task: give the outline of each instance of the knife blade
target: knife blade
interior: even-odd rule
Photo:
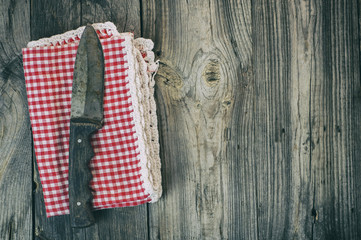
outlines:
[[[92,212],[92,202],[93,196],[89,185],[92,178],[91,172],[89,166],[90,161],[94,156],[94,152],[92,148],[90,140],[92,135],[103,126],[103,106],[104,84],[104,58],[101,43],[93,27],[89,24],[85,29],[82,35],[78,46],[74,68],[71,104],[70,135],[69,144],[69,205],[71,222],[71,226],[77,228],[86,227],[92,225],[95,221]]]

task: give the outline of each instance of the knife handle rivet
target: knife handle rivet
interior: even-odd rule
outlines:
[[[81,141],[83,140],[79,138],[77,141],[79,143],[83,142]]]
[[[81,202],[78,202],[76,203],[78,207],[79,206],[81,205]]]

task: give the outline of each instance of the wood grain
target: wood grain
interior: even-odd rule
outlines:
[[[32,170],[31,157],[32,151],[31,136],[24,79],[22,67],[21,48],[24,47],[30,38],[29,26],[30,10],[30,6],[28,1],[0,1],[0,204],[0,239],[31,239],[33,234],[33,226],[32,221],[33,217],[32,204],[32,183],[31,178]]]
[[[293,216],[292,212],[295,205],[292,201],[292,194],[294,190],[298,193],[299,189],[292,187],[292,175],[293,161],[292,148],[293,123],[291,117],[292,107],[292,89],[294,82],[290,75],[291,47],[289,29],[290,22],[287,1],[262,1],[256,1],[253,11],[252,23],[254,36],[253,40],[254,58],[254,93],[255,97],[254,110],[254,140],[251,147],[254,152],[254,166],[256,174],[256,203],[257,209],[258,239],[292,239],[294,230],[292,224],[292,218],[296,217],[298,221],[298,216]],[[302,118],[297,121],[303,121],[304,109],[300,109]],[[300,206],[300,212],[307,211],[304,207]],[[302,177],[308,172],[295,176]],[[296,239],[303,239],[295,235]],[[300,156],[302,162],[304,157]]]
[[[291,90],[291,95],[290,99],[291,105],[291,121],[292,125],[291,134],[291,142],[290,147],[292,151],[291,166],[292,166],[291,179],[290,183],[292,190],[290,197],[290,217],[289,219],[291,228],[287,236],[298,239],[312,239],[313,229],[313,225],[316,219],[314,207],[314,165],[311,157],[314,149],[314,141],[312,137],[311,124],[312,124],[311,111],[312,98],[311,100],[312,83],[319,80],[322,75],[322,56],[320,47],[322,35],[322,24],[320,16],[322,13],[315,1],[298,1],[294,2],[289,2],[287,9],[289,17],[290,65],[289,67],[291,82],[290,86]]]
[[[53,1],[33,0],[31,2],[31,39],[34,40],[39,40],[37,39],[48,37],[78,28],[81,24],[81,0],[70,1],[72,0]]]
[[[140,17],[140,5],[139,1],[123,0],[118,1],[116,0],[104,0],[100,1],[90,0],[81,0],[81,24],[84,25],[88,23],[104,22],[109,21],[113,22],[116,25],[119,32],[134,32],[135,37],[139,37],[141,32]]]
[[[358,233],[355,226],[359,221],[355,199],[360,195],[354,186],[359,181],[360,164],[351,159],[359,155],[358,138],[359,100],[359,70],[349,73],[349,68],[357,69],[359,65],[359,50],[354,47],[359,40],[356,8],[360,8],[355,2],[350,5],[332,5],[320,4],[316,1],[256,1],[251,4],[246,1],[232,1],[201,3],[158,1],[143,1],[143,35],[155,39],[157,56],[162,60],[157,79],[157,99],[162,151],[163,180],[165,187],[164,198],[156,205],[150,205],[150,236],[155,239],[182,238],[197,239],[201,238],[262,239],[341,239],[346,238],[357,239]],[[341,109],[344,118],[338,120],[349,128],[349,135],[343,139],[333,139],[322,147],[319,136],[325,125],[317,123],[320,119]],[[330,72],[339,72],[332,76],[336,83],[345,79],[344,88],[355,92],[332,92],[330,87],[323,89],[323,85],[330,86]],[[333,154],[329,147],[343,146],[337,159]],[[335,179],[325,188],[325,180],[321,178],[327,173]],[[345,105],[334,105],[341,96]],[[328,45],[334,31],[334,45]],[[337,56],[331,66],[332,53]],[[326,162],[333,162],[331,170]],[[349,34],[345,34],[341,29],[347,29]],[[327,23],[335,24],[331,29]],[[355,84],[350,79],[358,79]],[[327,210],[322,217],[323,208]]]
[[[361,165],[360,160],[361,147],[360,134],[361,101],[360,82],[360,68],[359,21],[357,12],[359,1],[350,1],[344,2],[332,1],[319,6],[322,12],[322,56],[322,74],[319,78],[312,80],[311,89],[311,101],[312,139],[315,144],[312,154],[314,189],[314,207],[317,217],[315,221],[313,239],[357,239],[361,238],[359,226],[360,222],[360,176]]]
[[[249,1],[202,2],[143,1],[143,35],[155,40],[155,50],[161,61],[161,65],[157,75],[157,97],[160,133],[161,137],[161,152],[164,194],[159,203],[150,206],[150,239],[226,239],[244,232],[244,236],[251,236],[256,228],[242,229],[233,228],[234,213],[240,205],[232,194],[235,177],[229,176],[239,176],[239,170],[230,166],[239,159],[228,159],[225,151],[227,143],[231,138],[231,120],[234,116],[235,99],[243,99],[241,83],[250,81],[252,73],[241,76],[250,67],[251,51],[251,6]],[[150,26],[155,22],[155,27]]]

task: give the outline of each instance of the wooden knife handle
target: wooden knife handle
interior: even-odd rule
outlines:
[[[70,210],[71,226],[75,228],[80,228],[90,226],[95,222],[92,211],[92,201],[93,197],[90,186],[90,183],[92,176],[89,166],[90,161],[94,156],[94,152],[90,142],[91,135],[99,128],[94,124],[87,124],[74,122],[70,121],[69,160],[69,206]]]

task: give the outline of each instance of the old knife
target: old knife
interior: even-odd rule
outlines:
[[[91,136],[103,126],[103,106],[104,84],[104,58],[101,44],[93,27],[89,24],[85,29],[81,37],[77,52],[74,68],[71,104],[70,135],[69,144],[69,203],[71,223],[72,227],[76,227],[80,228],[89,226],[95,222],[92,212],[92,200],[93,198],[90,186],[89,186],[92,176],[89,166],[90,160],[95,156],[90,141]]]

